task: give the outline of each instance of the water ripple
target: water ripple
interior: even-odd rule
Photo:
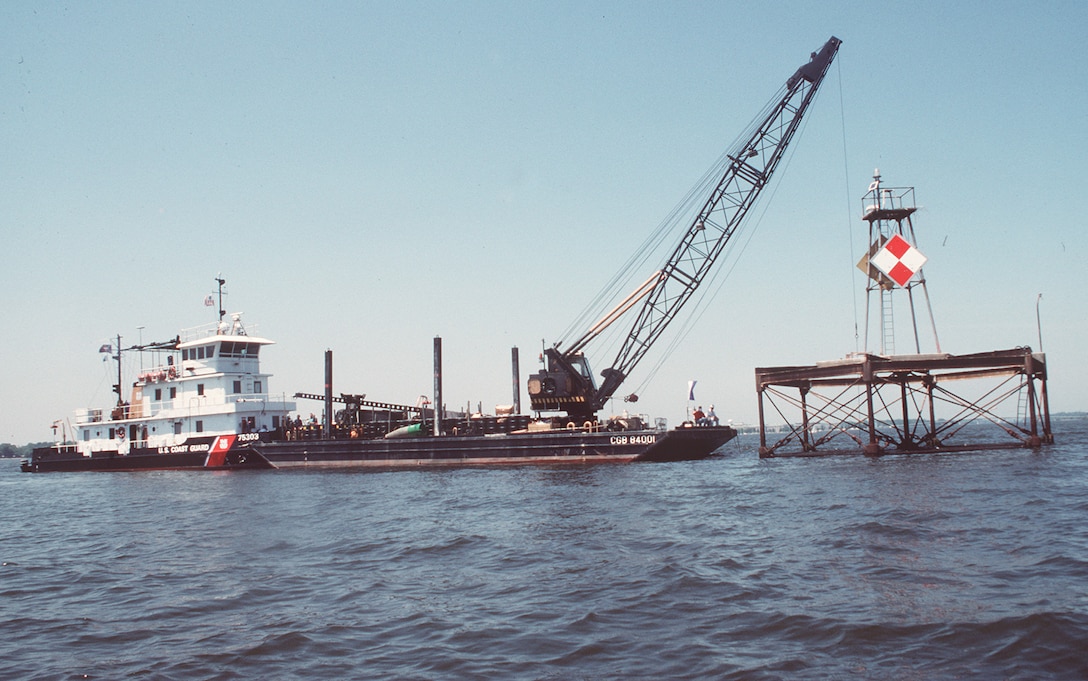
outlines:
[[[3,512],[14,521],[0,538],[0,590],[5,616],[0,626],[0,679],[496,678],[557,679],[775,679],[1088,678],[1088,586],[1088,539],[1082,529],[1088,491],[1088,420],[1063,422],[1058,444],[1039,453],[1015,451],[956,456],[759,460],[744,439],[721,458],[687,464],[360,473],[322,472],[215,474],[22,475],[14,468],[0,472]]]

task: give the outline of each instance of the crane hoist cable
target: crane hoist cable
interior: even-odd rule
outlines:
[[[529,394],[534,411],[565,411],[569,417],[593,419],[712,272],[717,261],[744,222],[782,160],[842,42],[833,37],[787,80],[784,87],[723,158],[720,179],[711,187],[709,180],[700,190],[688,194],[694,200],[711,188],[680,240],[659,271],[567,348],[560,343],[545,349],[547,368],[529,377]],[[598,387],[583,350],[587,342],[605,331],[629,310],[638,312],[612,364],[601,373],[605,381]],[[640,262],[651,250],[652,239],[629,262]],[[671,224],[681,224],[685,210],[676,210]],[[603,294],[598,298],[615,298]]]

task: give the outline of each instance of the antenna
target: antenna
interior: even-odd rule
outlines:
[[[1041,354],[1043,351],[1041,328],[1040,305],[1043,294],[1039,293],[1037,297],[1036,304],[1037,331],[1038,335],[1038,349]]]

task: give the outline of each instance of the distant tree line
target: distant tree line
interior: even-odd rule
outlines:
[[[29,443],[22,446],[18,446],[8,443],[4,443],[0,444],[0,458],[28,458],[35,447],[48,446],[48,442],[41,443]]]

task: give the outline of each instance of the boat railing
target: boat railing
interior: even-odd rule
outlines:
[[[186,415],[198,415],[215,413],[217,407],[250,403],[262,404],[265,411],[277,413],[287,410],[288,402],[284,394],[256,393],[226,395],[222,400],[210,399],[208,395],[200,397],[195,404],[183,405],[184,397],[169,398],[158,401],[148,398],[146,409],[141,405],[123,405],[112,408],[108,420],[113,421],[154,419],[160,417],[165,413],[178,412],[178,417],[183,416],[179,411],[184,410]],[[75,414],[75,425],[82,427],[107,422],[101,409],[78,409]]]
[[[230,394],[225,397],[225,402],[229,404],[244,403],[266,403],[269,401],[269,397],[267,393],[253,393],[249,394]]]
[[[103,421],[103,410],[100,408],[83,408],[75,410],[75,422],[80,425],[94,423]]]
[[[258,326],[254,324],[247,324],[244,328],[239,325],[235,327],[229,324],[225,324],[221,327],[217,321],[183,329],[179,333],[179,341],[184,342],[205,339],[214,336],[258,336]]]

